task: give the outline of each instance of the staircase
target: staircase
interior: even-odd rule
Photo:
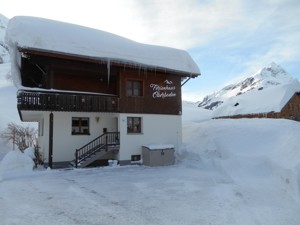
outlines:
[[[82,168],[87,166],[93,162],[99,159],[100,159],[109,152],[117,150],[118,152],[120,143],[120,137],[119,139],[120,133],[118,132],[107,132],[93,140],[79,149],[76,149],[75,154],[75,159],[70,163],[76,168],[80,167]]]

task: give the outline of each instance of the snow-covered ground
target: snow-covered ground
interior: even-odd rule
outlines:
[[[300,131],[300,123],[286,120],[258,119],[223,120],[211,120],[208,113],[190,104],[185,103],[184,107],[183,126],[184,144],[181,150],[177,152],[177,163],[173,166],[152,168],[143,166],[108,167],[85,169],[61,170],[35,170],[29,174],[20,172],[18,176],[5,176],[5,165],[2,169],[2,181],[0,181],[0,224],[6,225],[73,224],[158,224],[237,225],[300,225],[300,200],[299,191],[300,153],[299,149]]]

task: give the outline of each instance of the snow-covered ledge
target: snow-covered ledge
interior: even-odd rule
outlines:
[[[174,145],[170,144],[154,144],[150,145],[146,145],[142,146],[145,147],[149,149],[150,150],[160,150],[169,149],[173,149],[175,148]]]

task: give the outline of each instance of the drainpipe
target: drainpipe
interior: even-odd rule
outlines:
[[[48,167],[52,168],[53,151],[53,123],[54,119],[53,117],[53,113],[51,112],[49,116],[49,152],[48,163]]]

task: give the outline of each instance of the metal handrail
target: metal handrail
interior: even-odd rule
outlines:
[[[79,163],[90,157],[96,153],[96,152],[100,152],[102,150],[108,151],[108,147],[111,146],[116,146],[120,144],[120,140],[119,135],[120,137],[120,132],[106,132],[88,143],[75,151],[75,167],[77,168]]]

